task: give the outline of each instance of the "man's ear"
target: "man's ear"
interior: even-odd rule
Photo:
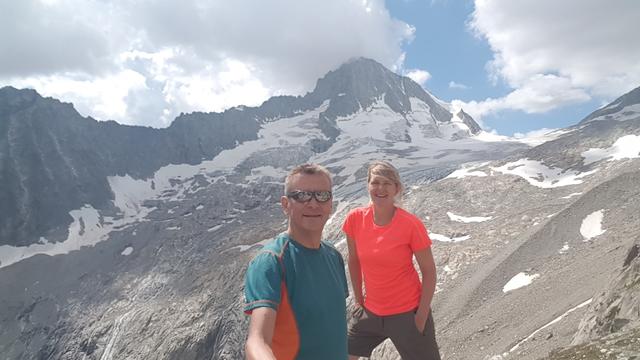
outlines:
[[[281,205],[284,213],[287,215],[289,214],[289,200],[286,196],[282,196],[281,199]]]

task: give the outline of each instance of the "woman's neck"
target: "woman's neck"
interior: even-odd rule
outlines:
[[[374,223],[379,226],[383,226],[389,224],[393,218],[396,210],[396,206],[390,206],[380,207],[374,205],[373,207]]]

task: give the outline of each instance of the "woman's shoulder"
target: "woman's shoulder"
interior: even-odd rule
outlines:
[[[413,224],[423,224],[421,219],[416,215],[404,209],[398,207],[396,211],[400,219],[404,221],[409,222]]]

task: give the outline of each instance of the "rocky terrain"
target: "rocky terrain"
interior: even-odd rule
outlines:
[[[581,322],[573,341],[575,345],[551,352],[549,359],[559,360],[582,359],[635,359],[640,358],[640,260],[639,252],[640,245],[636,242],[629,250],[619,273],[613,280],[604,292],[595,297]]]

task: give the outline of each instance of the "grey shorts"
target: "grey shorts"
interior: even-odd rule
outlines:
[[[389,337],[403,360],[441,360],[436,340],[434,322],[430,311],[423,334],[415,326],[415,311],[386,316],[378,316],[363,308],[358,308],[354,312],[349,325],[348,336],[348,350],[350,355],[364,357],[371,357],[372,350]]]

